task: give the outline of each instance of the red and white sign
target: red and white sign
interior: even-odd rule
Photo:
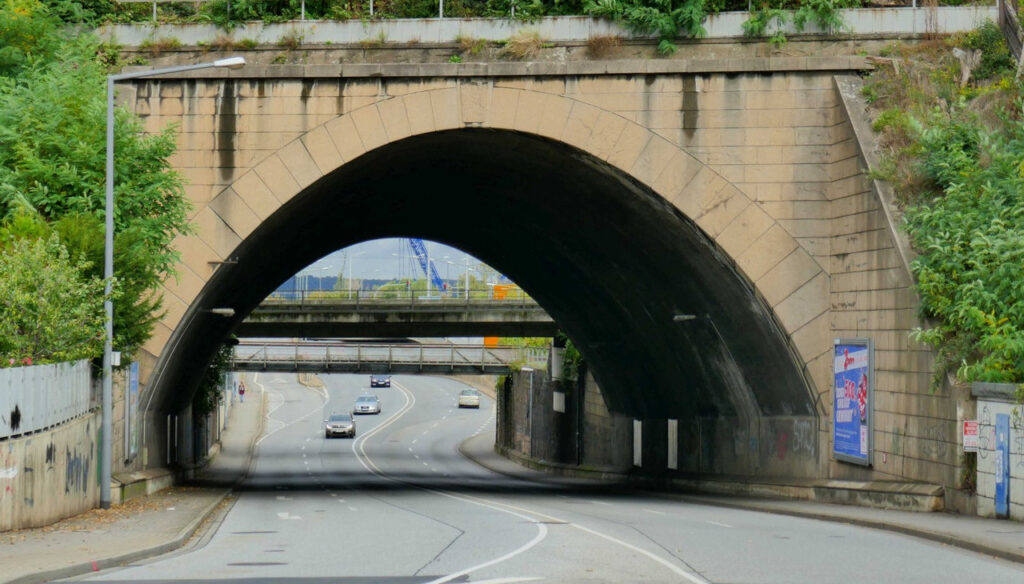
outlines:
[[[979,447],[979,428],[977,420],[963,420],[963,448],[964,452],[977,452]]]

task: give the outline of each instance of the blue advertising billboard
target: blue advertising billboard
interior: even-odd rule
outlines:
[[[836,339],[834,343],[833,432],[833,455],[839,460],[865,465],[871,465],[873,417],[873,346],[870,339]]]

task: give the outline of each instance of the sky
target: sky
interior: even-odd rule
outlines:
[[[299,271],[300,275],[351,277],[355,279],[380,279],[419,278],[423,275],[406,238],[389,238],[363,242],[331,253]],[[494,272],[474,257],[460,250],[436,242],[424,241],[428,254],[443,279],[452,279],[464,276],[468,262],[469,269],[479,276],[482,270],[485,274]]]

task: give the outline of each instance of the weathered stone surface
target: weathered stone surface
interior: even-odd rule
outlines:
[[[808,369],[823,417],[831,414],[831,339],[867,336],[875,341],[878,391],[876,445],[875,471],[829,462],[827,444],[821,444],[823,466],[838,477],[878,477],[947,480],[956,464],[927,420],[945,428],[957,415],[947,396],[928,396],[932,353],[908,339],[908,330],[918,325],[911,279],[864,166],[864,159],[830,74],[822,66],[846,68],[864,64],[855,58],[807,57],[706,59],[697,64],[679,60],[542,63],[322,64],[315,69],[266,67],[267,76],[233,80],[231,104],[221,99],[225,84],[198,82],[185,91],[180,83],[140,83],[131,97],[149,132],[179,122],[181,149],[173,161],[192,181],[187,193],[197,204],[195,219],[201,233],[174,242],[182,254],[182,280],[167,284],[169,314],[148,346],[157,352],[216,269],[208,262],[226,259],[238,244],[304,188],[370,150],[423,133],[472,127],[537,134],[568,144],[583,154],[616,166],[641,188],[646,185],[696,224],[766,300]],[[622,431],[603,403],[587,400],[588,415]]]

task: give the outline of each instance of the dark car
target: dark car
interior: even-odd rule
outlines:
[[[357,398],[357,399],[353,408],[353,414],[381,414],[381,406],[378,397],[375,395],[364,395]]]
[[[356,429],[355,422],[351,414],[332,414],[325,422],[325,438],[330,438],[336,436],[340,436],[355,437]]]
[[[370,380],[370,387],[391,387],[391,375],[371,375]]]

